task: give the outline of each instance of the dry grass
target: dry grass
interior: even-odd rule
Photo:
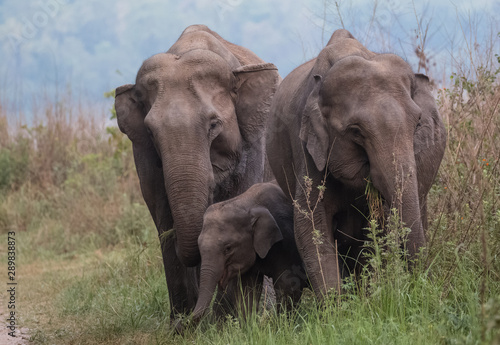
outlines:
[[[56,107],[49,102],[44,108],[42,121],[36,117],[32,126],[19,125],[15,128],[9,127],[5,115],[0,116],[0,133],[6,132],[10,135],[3,136],[0,145],[0,233],[11,231],[31,233],[24,245],[36,248],[28,253],[33,259],[44,252],[50,255],[83,250],[88,246],[93,249],[120,243],[125,235],[142,236],[145,228],[151,227],[144,207],[132,158],[130,141],[115,128],[106,129],[102,124],[107,116],[103,113],[99,121],[83,112],[75,115],[65,109]]]
[[[500,213],[499,209],[500,191],[500,92],[497,79],[500,69],[492,71],[480,68],[477,81],[454,75],[450,88],[439,90],[439,98],[440,110],[448,130],[448,143],[437,181],[430,198],[429,217],[432,221],[429,246],[436,253],[443,250],[442,244],[452,244],[459,255],[470,251],[475,252],[486,275],[494,264],[498,275],[498,265],[494,259],[500,254]],[[456,266],[452,263],[447,277],[452,276]]]

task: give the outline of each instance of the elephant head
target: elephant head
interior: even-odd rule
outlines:
[[[226,289],[228,283],[240,275],[245,273],[255,264],[257,257],[264,259],[273,245],[283,239],[281,231],[274,218],[267,208],[256,205],[250,208],[244,208],[227,202],[210,205],[204,217],[203,229],[198,240],[202,259],[200,271],[200,291],[198,301],[193,313],[193,319],[197,320],[202,316],[209,306],[218,284],[221,289]]]
[[[175,44],[165,53],[157,54],[146,60],[138,71],[135,84],[117,87],[115,104],[119,128],[129,137],[133,144],[134,157],[143,195],[160,234],[174,226],[177,256],[185,266],[194,266],[199,263],[198,236],[201,230],[204,212],[211,203],[240,193],[254,183],[261,182],[264,162],[263,135],[270,101],[280,79],[275,66],[264,62],[246,49],[230,44],[204,26],[192,26],[187,28]]]
[[[414,74],[409,65],[398,56],[390,54],[376,54],[367,50],[345,30],[335,32],[326,48],[320,53],[310,75],[310,93],[307,98],[301,123],[300,136],[319,171],[327,168],[331,176],[352,190],[363,190],[368,176],[388,204],[398,209],[403,222],[411,229],[408,240],[409,255],[414,256],[425,242],[421,213],[420,196],[427,194],[430,183],[419,193],[417,174],[416,154],[423,150],[435,150],[428,147],[444,142],[433,134],[433,130],[423,129],[423,124],[429,124],[438,112],[429,90],[427,77]],[[433,177],[425,180],[433,181]]]

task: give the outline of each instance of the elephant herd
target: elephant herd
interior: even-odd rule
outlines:
[[[446,134],[426,76],[414,73],[404,60],[394,54],[377,54],[367,49],[346,30],[337,30],[317,57],[296,68],[282,81],[275,66],[262,60],[248,49],[228,42],[203,24],[187,27],[171,48],[144,61],[137,74],[136,83],[116,88],[115,106],[119,128],[132,142],[134,159],[142,193],[158,231],[169,295],[172,322],[181,314],[190,315],[197,321],[207,311],[215,293],[217,310],[223,313],[239,308],[250,310],[262,291],[264,275],[272,278],[279,308],[288,308],[299,300],[303,288],[309,286],[320,299],[331,290],[340,292],[341,278],[356,268],[363,246],[369,209],[364,192],[368,181],[378,190],[384,202],[384,211],[396,207],[404,224],[410,229],[407,245],[410,260],[424,248],[427,222],[426,198],[444,154]]]

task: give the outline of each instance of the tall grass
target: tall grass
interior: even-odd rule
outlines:
[[[11,135],[3,136],[0,145],[0,233],[11,231],[31,233],[20,245],[30,249],[25,253],[31,258],[39,258],[45,254],[50,255],[76,252],[116,245],[133,237],[141,238],[151,225],[139,191],[129,141],[114,128],[108,129],[83,114],[76,116],[57,110],[50,102],[44,109],[45,118],[28,127],[24,125],[9,131]],[[3,114],[0,130],[5,132],[9,124]]]
[[[499,135],[500,125],[500,93],[498,79],[500,69],[497,64],[492,70],[479,65],[476,72],[477,78],[471,79],[455,74],[451,78],[451,87],[440,91],[438,100],[448,128],[448,144],[438,178],[430,197],[430,216],[434,230],[430,235],[429,246],[435,256],[440,253],[446,257],[443,264],[447,266],[445,293],[450,287],[454,272],[457,268],[456,256],[469,255],[481,272],[481,302],[485,302],[488,278],[492,274],[498,276],[500,266],[496,259],[500,253],[500,141]]]
[[[15,231],[18,238],[19,314],[23,325],[29,327],[34,343],[49,344],[204,344],[321,344],[330,343],[353,344],[500,344],[500,103],[499,62],[475,67],[474,73],[454,74],[448,86],[437,91],[438,104],[448,132],[448,144],[439,174],[429,196],[428,207],[429,219],[427,259],[409,273],[401,255],[400,238],[404,238],[404,229],[394,217],[388,224],[390,231],[382,236],[375,221],[369,224],[373,239],[369,267],[357,281],[347,279],[342,287],[344,294],[321,303],[307,290],[297,311],[290,315],[276,315],[273,310],[252,315],[246,322],[230,317],[216,324],[204,320],[197,329],[191,330],[183,337],[172,334],[168,322],[168,298],[156,231],[140,193],[129,142],[116,128],[106,128],[102,124],[109,114],[102,114],[97,120],[84,111],[76,112],[71,104],[43,103],[43,114],[30,126],[8,123],[8,116],[0,106],[0,236],[3,243],[8,231]]]

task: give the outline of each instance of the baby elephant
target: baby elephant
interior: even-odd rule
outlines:
[[[193,315],[193,320],[198,320],[208,309],[217,285],[224,290],[229,298],[229,304],[238,308],[243,312],[252,310],[252,302],[261,296],[263,274],[273,279],[279,309],[290,308],[292,303],[297,303],[300,298],[302,290],[309,283],[294,239],[293,228],[293,207],[279,187],[272,183],[260,183],[254,185],[244,193],[232,199],[211,205],[206,211],[202,230],[198,240],[201,255],[200,284],[199,297]]]

